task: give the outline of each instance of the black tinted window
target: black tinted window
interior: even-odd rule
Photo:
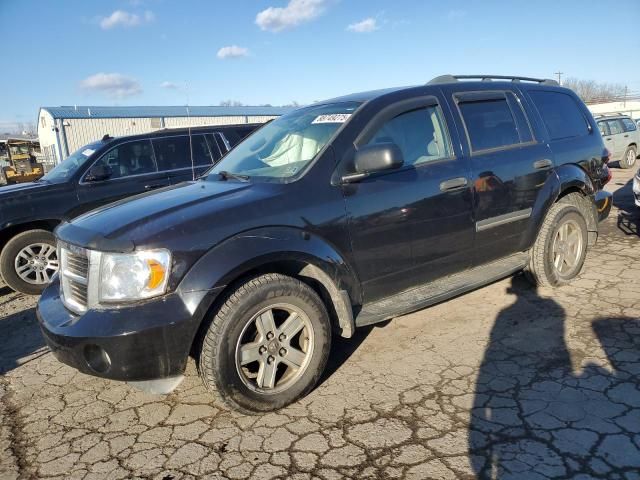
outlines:
[[[626,132],[631,131],[635,131],[637,127],[635,123],[631,119],[627,118],[623,118],[622,121],[624,127],[624,131]]]
[[[110,167],[112,173],[109,179],[114,179],[118,178],[156,172],[156,167],[153,159],[153,155],[150,140],[141,140],[123,143],[106,152],[94,165],[104,165]]]
[[[518,144],[520,140],[516,123],[505,97],[474,101],[463,101],[458,104],[467,130],[473,151],[483,150]]]
[[[573,97],[564,93],[547,91],[531,91],[530,95],[540,114],[546,126],[552,140],[582,136],[589,133],[587,122],[582,111]]]
[[[192,166],[191,153],[191,148],[193,151],[193,166],[210,165],[212,161],[207,143],[204,135],[199,134],[191,136],[191,146],[189,136],[180,136],[156,139],[153,140],[154,147],[159,170],[173,170],[183,168],[188,168]]]

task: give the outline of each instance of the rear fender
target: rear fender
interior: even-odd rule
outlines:
[[[529,225],[519,248],[524,251],[532,247],[548,211],[557,200],[568,192],[579,191],[585,200],[581,207],[584,211],[590,236],[590,244],[597,238],[597,223],[594,203],[592,200],[595,193],[593,183],[585,171],[575,164],[566,164],[557,167],[547,179],[539,192],[532,210]]]

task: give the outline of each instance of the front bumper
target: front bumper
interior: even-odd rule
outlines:
[[[611,193],[603,190],[596,191],[595,198],[594,197],[596,210],[598,217],[598,221],[601,222],[607,218],[611,210],[613,198]]]
[[[59,291],[59,280],[55,280],[43,293],[38,303],[37,317],[46,342],[54,355],[58,360],[84,373],[110,379],[135,382],[164,379],[182,375],[199,322],[189,310],[179,295],[175,293],[134,305],[115,309],[90,310],[81,315],[76,315],[64,308]]]

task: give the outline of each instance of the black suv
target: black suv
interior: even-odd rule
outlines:
[[[597,240],[598,222],[608,215],[612,197],[601,189],[609,179],[607,152],[594,119],[575,94],[549,80],[506,77],[457,77],[446,75],[421,86],[356,94],[315,104],[280,117],[245,139],[203,178],[96,210],[56,228],[62,262],[59,277],[45,290],[38,304],[38,317],[47,342],[57,359],[88,374],[131,382],[151,392],[169,392],[181,381],[190,352],[196,357],[204,385],[234,407],[247,411],[265,411],[280,408],[310,391],[320,377],[329,355],[332,332],[349,338],[357,328],[431,305],[524,269],[533,282],[555,286],[567,283],[581,271],[588,246]]]
[[[0,274],[11,289],[28,294],[40,294],[59,267],[52,230],[61,222],[105,204],[136,194],[188,180],[192,180],[209,168],[243,138],[259,126],[252,124],[217,127],[167,129],[148,134],[115,138],[107,137],[82,147],[38,181],[0,188]]]

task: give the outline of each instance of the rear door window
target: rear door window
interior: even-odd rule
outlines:
[[[205,136],[201,134],[191,135],[191,141],[188,135],[154,139],[153,143],[159,170],[163,171],[167,171],[198,166],[211,165],[213,162]],[[193,163],[192,160],[192,151],[193,153]]]
[[[458,102],[459,109],[465,124],[471,147],[474,152],[510,146],[521,143],[517,124],[506,97],[503,93],[495,97],[475,100],[471,97],[462,96]]]
[[[589,135],[589,127],[586,119],[581,109],[574,98],[570,95],[561,92],[537,90],[539,91],[530,91],[529,93],[543,120],[549,133],[551,140],[557,140]]]
[[[608,120],[607,123],[608,126],[610,131],[610,134],[613,135],[619,134],[623,132],[623,129],[620,121],[618,120]]]

